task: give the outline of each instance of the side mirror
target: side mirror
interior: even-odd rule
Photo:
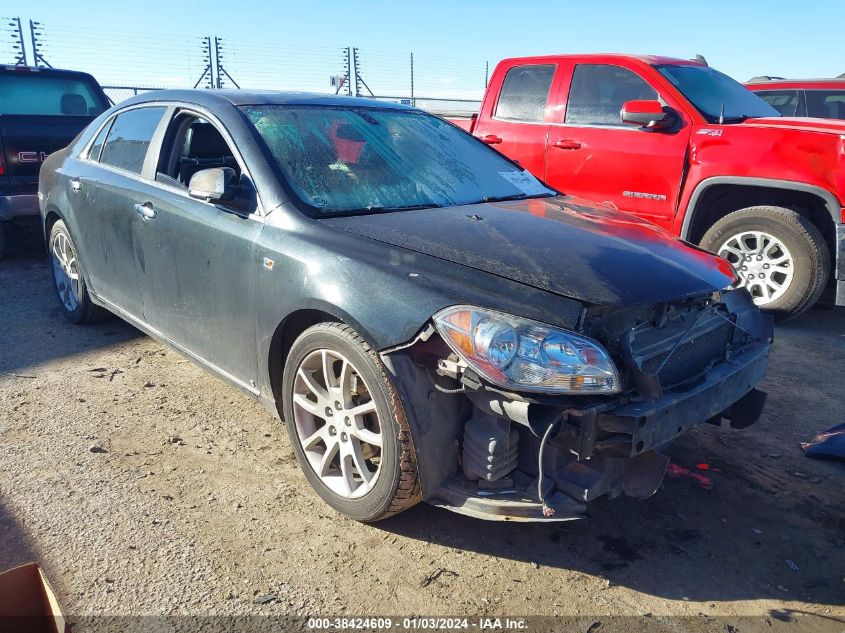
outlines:
[[[197,172],[192,176],[189,182],[189,195],[194,198],[212,202],[231,200],[234,196],[238,188],[235,182],[235,171],[229,167],[203,169]]]
[[[626,124],[636,125],[643,128],[651,130],[658,130],[670,128],[675,124],[675,116],[673,112],[667,109],[657,100],[631,100],[624,103],[620,113],[621,121]]]

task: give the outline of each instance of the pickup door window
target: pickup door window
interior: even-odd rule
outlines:
[[[798,90],[777,90],[775,91],[763,91],[755,92],[758,96],[775,109],[783,116],[801,116],[803,115],[799,108],[800,99]]]
[[[491,117],[481,117],[475,135],[542,179],[544,170],[544,154],[548,131],[547,116],[547,106],[556,68],[554,64],[514,66],[507,71],[501,85],[498,98]]]
[[[813,117],[840,119],[845,119],[845,90],[805,90],[808,116]]]
[[[665,226],[671,225],[689,134],[689,127],[681,124],[667,131],[649,131],[621,123],[620,111],[625,101],[661,99],[654,87],[633,70],[614,65],[596,64],[577,64],[572,70],[564,121],[552,126],[546,152],[546,181],[562,191],[602,204],[635,213]]]

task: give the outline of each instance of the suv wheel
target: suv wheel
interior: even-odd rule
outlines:
[[[63,313],[69,321],[79,324],[84,324],[97,322],[109,317],[110,313],[93,303],[88,292],[82,273],[82,266],[77,250],[63,221],[59,220],[52,225],[49,238],[49,251],[51,259],[54,285],[56,289]]]
[[[747,288],[756,304],[781,320],[798,315],[813,305],[824,291],[830,272],[830,253],[818,228],[802,215],[787,208],[768,206],[755,206],[735,211],[716,222],[702,237],[701,246],[722,256],[734,266],[741,281],[736,286]]]
[[[414,446],[400,399],[378,355],[348,326],[338,323],[323,323],[308,328],[293,344],[284,367],[283,380],[283,411],[291,442],[298,461],[308,481],[328,504],[343,514],[360,521],[373,521],[383,519],[413,506],[421,499]]]

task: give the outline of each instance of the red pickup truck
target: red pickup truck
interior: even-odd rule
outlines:
[[[785,117],[739,83],[702,63],[665,57],[593,54],[508,59],[499,63],[492,76],[479,113],[470,119],[449,119],[494,147],[560,191],[636,214],[728,259],[757,304],[783,318],[798,314],[816,302],[830,284],[834,286],[837,306],[845,303],[845,121]]]

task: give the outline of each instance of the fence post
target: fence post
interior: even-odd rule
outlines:
[[[30,19],[29,23],[30,27],[31,41],[34,61],[34,65],[39,68],[39,61],[45,66],[52,69],[52,65],[48,63],[39,50],[38,28],[41,24]]]
[[[415,97],[414,71],[414,56],[412,51],[410,54],[410,79],[411,101],[411,105],[415,107],[416,106]]]
[[[16,56],[15,65],[27,66],[27,59],[23,35],[20,17],[15,18],[10,18],[9,26],[12,27],[13,37],[16,35],[18,41],[12,45],[13,49],[20,49]]]

